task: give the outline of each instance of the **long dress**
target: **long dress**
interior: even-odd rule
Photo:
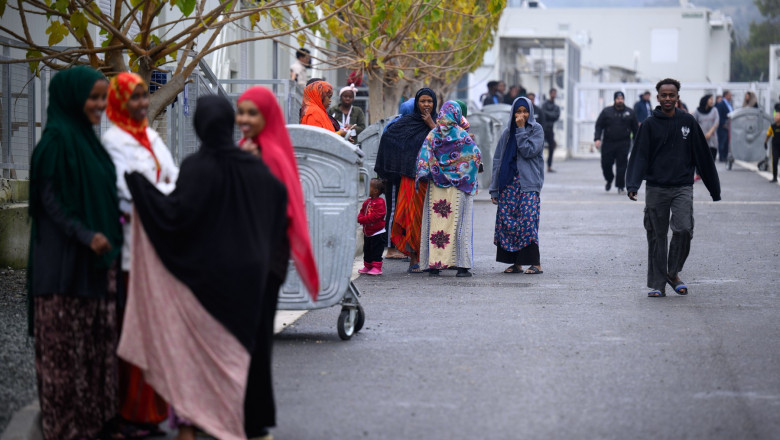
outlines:
[[[453,101],[447,101],[439,112],[436,128],[429,133],[419,153],[417,168],[417,181],[421,182],[430,179],[424,204],[421,227],[420,260],[421,269],[438,269],[455,268],[468,269],[473,267],[473,195],[477,192],[478,184],[477,175],[481,159],[481,152],[467,131],[463,128],[468,126],[462,116],[462,107]]]
[[[202,142],[200,150],[182,163],[176,190],[169,196],[162,195],[144,176],[134,173],[127,177],[137,214],[133,226],[133,253],[128,300],[123,331],[118,351],[121,357],[141,368],[148,383],[175,408],[177,413],[217,438],[230,440],[248,438],[247,398],[253,398],[253,382],[267,377],[255,371],[257,362],[270,369],[270,357],[264,341],[265,329],[270,328],[269,309],[274,308],[277,292],[268,288],[278,273],[279,249],[286,249],[287,191],[260,159],[235,147],[233,140],[234,113],[231,104],[222,97],[208,96],[199,99],[195,119],[196,131]],[[273,424],[273,413],[258,415],[265,427]]]
[[[422,182],[415,188],[417,157],[424,141],[431,129],[424,121],[417,102],[423,95],[433,97],[433,110],[430,117],[435,118],[435,111],[437,103],[435,94],[430,88],[422,88],[416,92],[412,113],[406,114],[387,127],[381,138],[375,166],[375,170],[380,177],[390,182],[400,179],[399,187],[390,234],[393,245],[400,251],[407,255],[420,255],[420,232],[424,200],[427,188],[427,182]]]
[[[117,295],[116,260],[123,243],[115,182],[116,174],[110,158],[101,145],[83,108],[94,85],[106,79],[98,72],[88,67],[77,67],[60,72],[52,78],[46,126],[32,157],[30,185],[31,251],[28,267],[31,329],[35,337],[36,369],[44,439],[95,438],[117,411],[117,359],[115,354],[117,337],[116,299]],[[113,249],[98,257],[89,247],[97,232],[104,234]]]

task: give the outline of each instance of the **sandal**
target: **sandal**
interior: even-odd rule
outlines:
[[[410,265],[408,269],[407,268],[407,273],[423,273],[423,272],[420,268],[419,264],[413,264],[415,265]]]
[[[648,293],[648,297],[654,298],[657,297],[664,297],[666,296],[664,292],[662,292],[659,290],[650,290]]]
[[[503,271],[503,273],[510,274],[518,274],[523,272],[523,270],[521,266],[514,264],[513,264]]]
[[[680,280],[676,282],[673,280],[669,278],[667,278],[667,282],[674,290],[677,294],[682,295],[687,295],[688,293],[688,289],[684,282]]]
[[[529,268],[523,273],[528,274],[543,274],[544,272],[535,266],[529,266]]]

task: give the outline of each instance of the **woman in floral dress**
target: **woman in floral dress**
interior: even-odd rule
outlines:
[[[544,162],[543,158],[544,138],[542,126],[535,121],[533,105],[528,98],[520,97],[513,102],[512,116],[497,145],[493,163],[493,174],[489,191],[493,203],[498,205],[494,239],[494,243],[497,247],[497,261],[510,264],[504,273],[522,273],[522,265],[530,265],[524,272],[530,274],[542,274],[538,241],[540,193],[544,179]]]
[[[438,276],[441,269],[456,268],[458,277],[470,277],[473,260],[473,196],[477,193],[478,184],[477,175],[481,159],[480,150],[466,130],[461,127],[462,109],[455,101],[447,101],[442,107],[438,115],[435,128],[429,133],[422,146],[417,161],[417,182],[430,180],[427,190],[422,215],[420,250],[420,261],[421,269],[429,269],[429,276]]]

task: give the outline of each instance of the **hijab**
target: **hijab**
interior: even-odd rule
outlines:
[[[146,87],[145,82],[136,74],[128,72],[122,72],[111,79],[109,86],[106,115],[116,126],[128,133],[135,139],[150,153],[156,164],[156,177],[158,182],[161,170],[160,163],[155,154],[147,134],[148,118],[138,121],[131,117],[127,108],[127,104],[136,87],[139,85]]]
[[[198,98],[194,121],[195,131],[202,142],[199,151],[183,160],[175,190],[167,197],[137,171],[125,176],[141,223],[163,265],[173,275],[190,289],[201,305],[252,353],[254,349],[258,327],[262,318],[264,294],[277,295],[265,290],[276,249],[281,247],[287,222],[284,212],[287,203],[286,190],[259,158],[236,147],[233,141],[234,112],[231,104],[223,97],[212,95]]]
[[[517,152],[516,139],[515,135],[518,130],[530,130],[532,125],[536,123],[534,113],[533,105],[527,97],[517,97],[513,103],[508,127],[505,130],[508,134],[500,166],[498,178],[498,186],[499,190],[503,190],[507,185],[511,184],[518,172],[517,165]],[[529,114],[528,120],[523,128],[517,127],[515,120],[515,114],[520,107],[528,108]]]
[[[442,107],[437,118],[437,125],[427,136],[420,151],[417,162],[417,180],[424,179],[431,179],[435,185],[442,187],[454,187],[470,195],[475,194],[478,186],[477,175],[481,158],[481,153],[478,147],[465,129],[461,127],[462,115],[460,106],[454,101],[447,101]]]
[[[59,197],[58,201],[66,215],[81,222],[89,230],[103,233],[111,244],[112,250],[101,256],[90,253],[91,264],[98,269],[108,269],[120,252],[123,239],[120,218],[115,169],[112,160],[101,144],[84,110],[84,106],[95,83],[106,78],[99,72],[89,67],[80,66],[58,72],[52,79],[49,86],[49,101],[46,126],[31,158],[29,214],[32,220],[31,247],[35,239],[37,218],[42,215],[41,198],[41,184],[46,181],[51,182]]]
[[[319,288],[319,278],[308,228],[304,198],[299,176],[298,168],[289,134],[285,126],[282,112],[273,93],[264,87],[257,86],[248,89],[238,99],[238,103],[248,99],[255,104],[265,119],[266,123],[264,128],[252,141],[260,147],[263,160],[274,175],[278,179],[287,187],[288,201],[286,210],[288,219],[287,236],[291,250],[291,255],[297,271],[310,294],[315,301]]]
[[[700,100],[699,107],[697,108],[698,112],[704,115],[709,114],[713,107],[708,107],[707,105],[709,100],[712,96],[712,94],[705,94]]]
[[[328,83],[324,81],[315,81],[305,87],[303,97],[301,124],[308,125],[317,126],[333,132],[339,131],[339,127],[337,121],[334,125],[334,120],[327,114],[327,110],[324,105],[324,98],[328,93],[332,94],[333,90],[332,86]]]
[[[428,134],[431,130],[422,118],[418,103],[421,96],[429,96],[433,98],[433,107],[431,111],[431,116],[435,121],[436,117],[437,101],[436,94],[429,88],[422,88],[416,92],[412,113],[405,115],[386,128],[381,138],[374,169],[381,178],[389,178],[400,175],[416,179],[416,162],[420,149]]]

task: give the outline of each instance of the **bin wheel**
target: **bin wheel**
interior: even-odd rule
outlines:
[[[338,319],[337,325],[337,329],[339,336],[342,340],[348,340],[351,338],[355,331],[356,326],[355,325],[357,313],[356,309],[342,308],[341,312]]]
[[[360,304],[357,307],[357,314],[355,324],[355,332],[359,332],[363,327],[365,320],[365,313],[363,308]]]

